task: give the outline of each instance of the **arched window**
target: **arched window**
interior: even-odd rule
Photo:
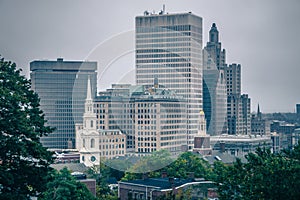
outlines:
[[[91,146],[90,144],[91,148],[93,148],[95,147],[95,140],[93,139],[91,139]]]
[[[82,144],[83,147],[85,147],[85,139],[83,139]]]

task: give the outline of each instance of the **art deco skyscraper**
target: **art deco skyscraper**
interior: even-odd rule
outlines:
[[[158,14],[151,14],[145,10],[144,16],[136,16],[136,83],[139,85],[151,85],[156,77],[160,84],[171,90],[175,91],[177,95],[182,96],[187,100],[188,119],[187,126],[188,135],[187,138],[187,144],[189,149],[193,148],[193,139],[197,132],[199,117],[199,113],[203,106],[202,99],[202,73],[203,69],[202,64],[202,18],[191,13],[186,13],[168,14],[162,11]]]
[[[222,49],[221,42],[219,42],[219,33],[214,22],[209,33],[209,40],[203,51],[203,68],[204,66],[203,75],[203,109],[206,115],[207,123],[208,131],[207,129],[208,134],[213,135],[219,135],[227,132],[227,101],[226,82],[224,68],[226,67],[225,58],[225,49]]]
[[[39,95],[41,108],[44,112],[48,125],[57,129],[55,131],[47,136],[41,138],[42,144],[46,147],[56,149],[60,149],[73,148],[75,143],[75,123],[82,122],[82,118],[84,111],[84,106],[86,95],[86,88],[88,77],[89,75],[91,77],[93,96],[96,94],[97,62],[67,61],[63,61],[62,58],[58,58],[57,61],[34,61],[30,63],[32,89]]]

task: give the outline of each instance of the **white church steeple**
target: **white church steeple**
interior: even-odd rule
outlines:
[[[85,110],[83,118],[83,122],[84,128],[88,129],[92,129],[96,130],[96,114],[94,113],[93,104],[92,94],[91,83],[90,77],[88,77],[87,86],[87,94],[85,102]]]

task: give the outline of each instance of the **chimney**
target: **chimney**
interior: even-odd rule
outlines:
[[[220,142],[220,152],[223,153],[225,152],[225,142]]]
[[[175,178],[171,177],[169,179],[170,186],[171,184],[173,187],[174,183],[174,179]]]
[[[167,178],[167,172],[165,171],[161,171],[161,178]]]
[[[142,178],[144,180],[148,179],[148,173],[143,173]]]

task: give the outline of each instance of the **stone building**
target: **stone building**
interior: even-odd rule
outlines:
[[[97,126],[101,129],[112,129],[119,130],[126,135],[127,144],[126,145],[128,154],[146,155],[161,149],[166,149],[172,154],[178,154],[187,148],[187,127],[186,100],[179,96],[170,90],[158,85],[157,80],[154,81],[157,82],[153,85],[144,85],[136,86],[125,84],[116,84],[112,85],[112,88],[100,93],[95,100],[95,107],[94,107],[97,117]]]

